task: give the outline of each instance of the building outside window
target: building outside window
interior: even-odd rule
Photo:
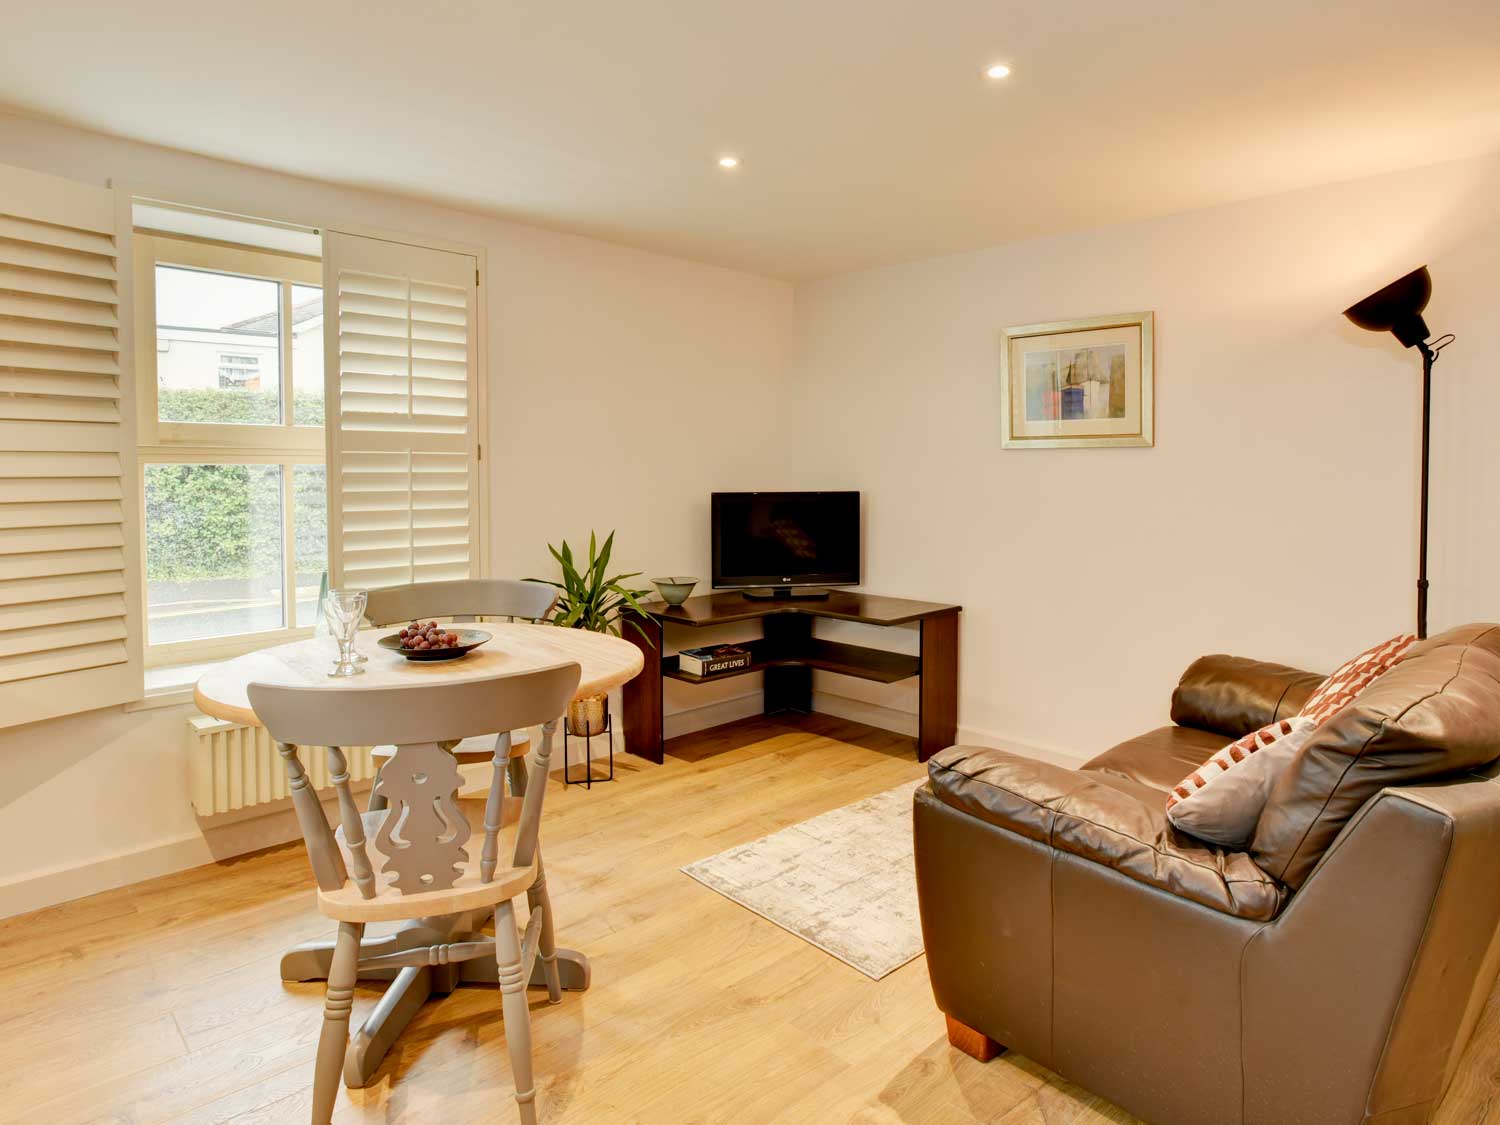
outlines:
[[[258,355],[232,354],[221,353],[219,358],[218,383],[220,389],[231,389],[259,391],[261,386]],[[158,346],[158,353],[162,355],[162,349]]]

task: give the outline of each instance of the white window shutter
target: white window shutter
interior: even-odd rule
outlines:
[[[140,697],[142,689],[139,551],[133,428],[123,364],[116,198],[112,190],[0,165],[0,727],[123,703]]]
[[[332,584],[367,589],[418,582],[475,577],[479,572],[478,378],[476,261],[473,256],[329,231],[324,240],[326,425],[329,492],[329,567]]]

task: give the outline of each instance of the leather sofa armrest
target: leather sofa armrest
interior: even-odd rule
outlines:
[[[998,827],[1118,871],[1129,878],[1237,917],[1264,920],[1274,916],[1283,902],[1283,890],[1244,853],[1226,851],[1177,831],[1166,819],[1164,795],[1142,785],[1101,772],[1065,768],[993,748],[955,746],[936,754],[928,763],[931,792],[945,804]]]
[[[1426,784],[1387,788],[1369,800],[1343,830],[1279,917],[1248,944],[1241,965],[1244,1001],[1246,1118],[1276,1119],[1266,1108],[1292,1099],[1313,1120],[1422,1118],[1438,1102],[1492,987],[1500,957],[1500,788],[1491,770]],[[1296,1013],[1299,1035],[1284,1035],[1289,1013]],[[1348,1060],[1337,1075],[1326,1065],[1329,1058]]]
[[[1040,842],[1052,843],[1057,806],[1077,794],[1093,793],[1102,814],[1104,805],[1119,804],[1118,813],[1128,810],[1131,800],[1105,783],[1105,778],[993,748],[955,746],[940,752],[929,761],[928,770],[933,792],[943,803],[995,825]]]
[[[1172,695],[1171,716],[1174,723],[1213,731],[1234,739],[1274,721],[1296,714],[1325,677],[1283,665],[1227,655],[1210,655],[1199,658],[1186,669]]]

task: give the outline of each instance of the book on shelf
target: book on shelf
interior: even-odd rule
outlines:
[[[752,657],[749,650],[740,646],[728,644],[685,649],[679,652],[679,667],[682,672],[703,677],[747,667],[751,664]]]

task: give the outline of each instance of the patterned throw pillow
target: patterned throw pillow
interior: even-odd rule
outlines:
[[[1402,634],[1369,649],[1347,662],[1329,676],[1305,703],[1298,715],[1313,720],[1315,725],[1320,725],[1348,704],[1371,683],[1401,660],[1416,639],[1414,634]]]
[[[1199,838],[1241,851],[1252,836],[1274,782],[1308,740],[1318,725],[1309,718],[1299,716],[1272,722],[1224,747],[1171,789],[1167,801],[1167,817],[1174,826]]]

